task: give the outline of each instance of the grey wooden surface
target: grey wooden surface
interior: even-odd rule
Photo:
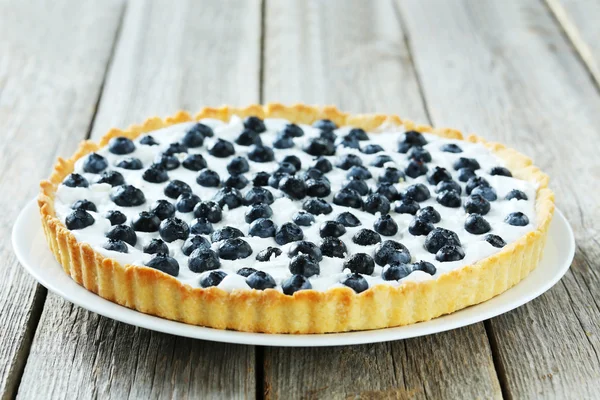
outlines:
[[[600,191],[590,190],[600,177],[600,111],[598,26],[600,0],[490,0],[264,1],[119,1],[66,0],[17,2],[0,0],[0,138],[0,188],[0,251],[4,279],[0,280],[0,391],[2,398],[336,398],[554,398],[591,399],[600,397],[600,253],[596,225],[600,212]],[[261,101],[328,103],[353,112],[394,112],[415,120],[477,132],[523,151],[551,176],[558,203],[575,230],[578,248],[572,268],[561,282],[544,295],[525,306],[484,323],[432,336],[383,344],[323,349],[292,349],[228,345],[181,338],[136,328],[101,317],[49,294],[21,270],[10,248],[10,228],[22,205],[37,192],[36,182],[46,175],[56,155],[69,155],[81,138],[101,136],[108,128],[136,123],[151,115],[167,115],[181,108],[193,111],[204,105],[245,104]]]

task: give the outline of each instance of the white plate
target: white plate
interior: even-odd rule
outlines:
[[[251,333],[219,330],[185,324],[141,313],[103,299],[75,283],[62,269],[48,248],[41,225],[36,201],[32,201],[24,207],[14,225],[12,239],[15,253],[25,269],[46,288],[77,305],[104,316],[133,325],[166,333],[200,339],[223,342],[267,346],[332,346],[381,342],[416,337],[458,328],[488,319],[507,312],[532,300],[548,290],[566,273],[574,256],[575,246],[573,233],[563,214],[557,210],[551,224],[546,249],[542,262],[529,276],[517,285],[504,293],[488,301],[433,320],[406,326],[376,330],[331,334],[296,335]]]

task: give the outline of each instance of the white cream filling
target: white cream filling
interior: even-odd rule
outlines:
[[[107,184],[93,184],[100,176],[83,172],[84,157],[76,162],[74,172],[82,174],[91,184],[88,188],[73,188],[59,184],[55,204],[58,218],[64,222],[67,215],[72,212],[71,206],[76,200],[87,199],[97,206],[97,212],[89,212],[96,219],[94,224],[84,229],[72,231],[78,241],[88,243],[99,253],[112,258],[122,264],[143,265],[153,256],[143,253],[141,248],[152,239],[160,237],[158,232],[150,233],[137,232],[138,241],[134,248],[128,245],[128,254],[104,250],[105,234],[112,226],[104,216],[108,210],[119,210],[127,216],[129,223],[141,211],[147,211],[157,199],[169,199],[162,192],[168,182],[157,184],[142,180],[142,173],[169,144],[181,140],[187,130],[194,122],[175,125],[149,133],[159,142],[159,146],[144,146],[135,139],[136,149],[133,153],[122,156],[111,154],[106,146],[97,152],[108,160],[109,168],[120,172],[127,183],[143,190],[147,203],[136,207],[119,207],[110,200],[111,187]],[[425,147],[433,157],[428,167],[438,166],[446,168],[463,187],[462,200],[466,200],[463,182],[459,182],[452,164],[459,157],[476,158],[482,168],[476,174],[485,178],[497,192],[498,200],[491,203],[491,211],[484,217],[492,227],[490,233],[501,236],[508,245],[536,227],[535,202],[537,188],[532,183],[503,176],[492,176],[486,173],[494,166],[504,166],[504,162],[482,145],[424,134],[428,142]],[[392,239],[405,245],[410,251],[413,262],[421,260],[430,262],[438,269],[434,276],[417,270],[400,281],[384,281],[381,276],[383,268],[377,265],[373,274],[365,277],[370,287],[380,284],[396,286],[406,281],[419,281],[433,279],[444,273],[472,264],[502,250],[483,240],[484,235],[473,235],[464,230],[465,212],[463,208],[448,208],[437,203],[433,187],[428,184],[432,197],[420,204],[421,208],[431,205],[441,214],[441,221],[434,226],[450,229],[458,234],[466,254],[463,260],[442,263],[435,260],[435,256],[424,249],[425,236],[413,236],[407,231],[413,215],[393,212],[393,203],[390,214],[400,227],[398,233],[390,237],[382,236],[382,241]],[[346,154],[358,154],[374,176],[367,182],[372,189],[376,189],[378,176],[383,169],[370,166],[371,161],[379,154],[388,154],[393,160],[392,165],[402,170],[408,164],[407,155],[395,151],[404,131],[403,126],[385,126],[376,134],[369,134],[370,141],[360,141],[361,146],[379,143],[386,152],[369,155],[354,149],[338,146],[335,156],[328,157],[334,166],[333,170],[325,175],[331,183],[332,194],[325,199],[334,207],[332,214],[315,216],[315,223],[309,227],[302,227],[305,239],[318,245],[320,241],[319,228],[324,221],[334,220],[337,215],[345,211],[353,213],[362,223],[361,227],[351,228],[340,238],[346,245],[350,254],[361,252],[372,255],[376,246],[359,246],[352,241],[352,236],[361,228],[372,228],[378,216],[356,209],[343,207],[333,204],[332,197],[343,185],[347,171],[335,167],[335,159]],[[225,290],[248,289],[245,278],[236,274],[241,267],[250,267],[267,272],[274,278],[280,291],[282,281],[291,276],[287,251],[291,244],[278,246],[273,238],[247,237],[249,225],[243,220],[247,207],[243,206],[232,210],[223,209],[223,220],[213,225],[215,230],[228,225],[238,228],[246,235],[244,239],[253,247],[253,253],[249,258],[232,261],[221,260],[221,268],[228,275],[218,286]],[[222,179],[229,176],[226,167],[231,158],[215,158],[206,151],[218,137],[233,142],[243,129],[243,121],[235,116],[228,123],[207,118],[201,122],[213,128],[216,137],[206,138],[203,147],[189,149],[189,154],[200,153],[206,160],[209,168],[217,172]],[[285,155],[296,155],[302,162],[302,172],[314,164],[314,157],[302,151],[303,144],[310,138],[318,135],[319,130],[307,125],[300,125],[306,135],[294,139],[295,147],[288,149],[275,149],[275,162],[259,163],[249,161],[250,171],[245,174],[251,183],[241,191],[244,195],[252,186],[251,177],[258,171],[274,172]],[[344,259],[324,257],[320,264],[320,275],[309,278],[314,290],[323,291],[333,287],[344,286],[339,282],[350,272],[342,269]],[[302,209],[302,201],[293,201],[283,196],[279,190],[267,187],[277,198],[272,205],[274,222],[279,226],[292,220],[292,215]],[[181,252],[182,240],[168,243],[171,256],[178,261],[180,268],[177,280],[197,288],[202,274],[190,271],[187,264],[188,257]],[[185,181],[202,200],[211,200],[218,189],[202,187],[196,183],[197,172],[180,167],[168,172],[170,178]],[[289,122],[281,119],[266,119],[267,132],[260,134],[263,144],[271,146],[276,134]],[[144,164],[143,170],[128,170],[114,167],[116,161],[126,157],[138,157]],[[529,225],[521,227],[513,226],[503,222],[508,213],[520,211],[529,217]],[[283,254],[266,262],[258,262],[254,257],[268,246],[280,247]],[[529,200],[504,200],[505,195],[513,189],[522,190]],[[405,187],[418,182],[427,184],[426,177],[422,176],[415,179],[409,178],[395,185],[399,192]],[[463,149],[462,153],[441,152],[440,147],[446,143],[456,143]],[[246,156],[250,147],[235,145],[236,156]],[[176,216],[189,223],[195,218],[193,213],[177,213]],[[340,137],[349,131],[351,127],[341,127],[334,132]],[[178,154],[182,161],[188,154]],[[216,249],[218,244],[213,243],[211,248]]]

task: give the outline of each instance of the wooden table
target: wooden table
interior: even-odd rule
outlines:
[[[0,393],[3,398],[252,398],[539,398],[600,399],[600,248],[598,224],[600,213],[600,0],[488,0],[256,1],[32,0],[24,1],[0,0],[0,260]],[[576,231],[577,254],[569,272],[552,290],[525,306],[494,319],[446,333],[397,342],[337,348],[292,349],[230,345],[181,338],[137,328],[101,317],[48,293],[21,269],[11,249],[10,230],[23,204],[37,194],[37,182],[46,176],[56,157],[70,155],[82,138],[97,138],[113,126],[124,127],[153,115],[168,115],[179,109],[196,110],[205,105],[242,104],[271,101],[334,104],[347,111],[396,113],[423,122],[476,132],[532,155],[537,165],[550,174],[558,205]]]

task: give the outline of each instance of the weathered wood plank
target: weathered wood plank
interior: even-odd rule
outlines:
[[[600,85],[600,43],[598,39],[600,36],[600,6],[600,1],[594,0],[546,0],[546,2],[588,68],[598,85]]]
[[[116,52],[106,83],[92,133],[93,138],[99,136],[112,126],[122,126],[141,121],[151,115],[167,115],[183,107],[194,111],[204,105],[212,105],[227,102],[246,103],[259,101],[260,31],[260,2],[204,2],[201,7],[191,0],[178,2],[162,1],[151,2],[136,0],[129,2]],[[187,339],[136,328],[104,318],[74,306],[53,295],[49,295],[18,394],[22,398],[159,398],[172,397],[195,398],[243,398],[255,395],[254,347],[229,345]]]
[[[504,373],[505,390],[515,398],[596,398],[600,392],[600,278],[598,274],[600,254],[594,222],[599,218],[600,192],[589,189],[589,183],[597,182],[600,169],[599,152],[600,97],[584,66],[579,62],[546,8],[542,3],[517,1],[491,2],[465,1],[427,3],[414,0],[398,1],[410,38],[410,43],[430,114],[436,124],[466,129],[500,141],[533,157],[536,164],[550,174],[558,205],[565,213],[575,230],[578,247],[574,264],[564,279],[549,292],[526,306],[492,320],[490,324],[496,355]]]
[[[12,251],[10,232],[14,221],[22,206],[37,193],[37,182],[47,176],[56,156],[74,151],[78,141],[85,137],[97,99],[122,10],[122,1],[103,2],[69,0],[51,1],[0,1],[0,151],[0,185],[2,192],[0,199],[0,255],[3,278],[0,283],[0,398],[14,397],[46,294],[45,289],[38,285],[21,269]],[[102,26],[101,30],[89,27]]]
[[[392,2],[331,1],[325,2],[286,2],[268,1],[266,7],[263,90],[266,101],[333,103],[345,110],[357,112],[383,112],[396,113],[425,122],[427,117],[410,57],[395,10]],[[483,323],[430,337],[381,344],[347,347],[306,349],[280,348],[265,348],[265,391],[269,398],[346,398],[350,397],[381,398],[500,398],[501,393]]]

